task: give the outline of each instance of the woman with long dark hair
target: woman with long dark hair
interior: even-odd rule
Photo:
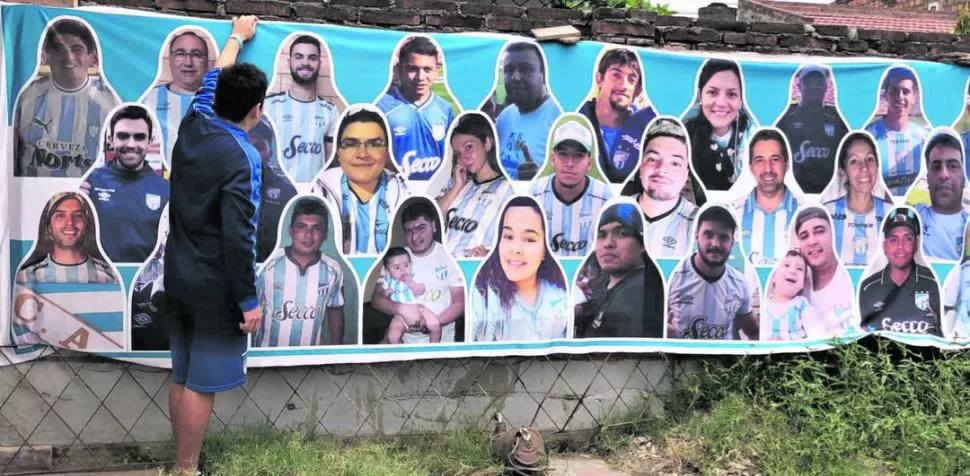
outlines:
[[[740,176],[746,152],[746,139],[755,122],[744,106],[743,83],[739,65],[734,61],[710,59],[702,67],[698,76],[695,105],[682,117],[690,138],[693,168],[707,190],[728,191]]]
[[[498,211],[499,207],[513,195],[514,191],[511,183],[502,172],[498,159],[498,146],[493,125],[482,112],[471,111],[461,115],[451,133],[450,142],[453,153],[452,166],[452,175],[442,194],[436,200],[445,217],[446,246],[452,255],[462,257],[484,257],[488,252],[487,245],[493,241],[496,228],[490,225]]]
[[[546,237],[545,220],[538,203],[533,197],[515,196],[508,203],[502,213],[497,227],[499,231],[495,248],[482,265],[469,298],[472,341],[532,341],[565,338],[569,319],[569,302],[563,272],[555,262]]]
[[[881,224],[885,215],[891,211],[893,206],[886,195],[879,197],[879,192],[886,192],[881,183],[878,149],[873,137],[868,132],[857,131],[847,134],[838,151],[837,169],[829,188],[840,187],[846,192],[834,200],[827,201],[824,206],[832,218],[836,252],[845,266],[867,266],[870,262],[882,250],[878,245]]]

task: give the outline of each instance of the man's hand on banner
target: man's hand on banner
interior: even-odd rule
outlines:
[[[256,32],[256,27],[259,21],[256,16],[248,15],[247,16],[237,17],[233,17],[232,22],[232,31],[231,36],[237,36],[244,41],[248,40],[254,36]]]

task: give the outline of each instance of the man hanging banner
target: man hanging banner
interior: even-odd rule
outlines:
[[[258,295],[266,319],[250,341],[250,366],[277,366],[460,357],[607,352],[730,354],[814,351],[874,333],[912,344],[961,349],[970,343],[970,293],[967,263],[966,137],[970,135],[964,114],[968,71],[957,66],[880,58],[838,58],[679,53],[590,42],[564,45],[498,34],[430,34],[265,20],[238,60],[258,65],[271,79],[262,122],[248,134],[263,163],[257,258]],[[0,220],[0,342],[6,362],[33,359],[56,347],[163,367],[170,366],[164,276],[171,160],[182,119],[230,33],[229,21],[100,8],[62,9],[32,5],[3,5],[2,107],[4,116]]]

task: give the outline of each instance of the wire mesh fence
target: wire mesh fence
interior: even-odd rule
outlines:
[[[501,411],[511,425],[530,425],[545,433],[594,429],[608,417],[624,416],[645,403],[657,405],[684,367],[684,362],[651,356],[609,354],[431,360],[386,363],[249,369],[245,386],[217,396],[211,417],[210,433],[236,426],[255,425],[303,429],[319,436],[357,437],[427,433],[486,424],[495,411]],[[44,358],[17,364],[0,361],[0,474],[22,474],[30,472],[73,471],[126,467],[139,462],[154,463],[167,460],[174,450],[168,411],[170,371],[60,350]]]

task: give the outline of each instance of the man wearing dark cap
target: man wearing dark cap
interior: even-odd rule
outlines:
[[[590,299],[579,306],[576,318],[576,338],[611,337],[628,337],[661,338],[663,334],[663,284],[659,271],[644,249],[643,232],[643,222],[638,208],[632,204],[623,203],[607,207],[600,220],[595,245],[595,264],[600,270],[600,274],[591,280],[587,286]]]
[[[848,132],[848,126],[842,118],[836,106],[825,104],[826,96],[829,92],[828,83],[831,74],[829,68],[818,65],[807,65],[797,74],[800,97],[799,102],[791,105],[776,125],[788,138],[793,155],[792,168],[796,181],[806,194],[820,194],[831,179],[834,171],[838,148],[842,139]],[[835,102],[834,90],[831,101]]]
[[[805,257],[812,272],[812,289],[808,296],[809,302],[815,309],[819,319],[806,328],[809,338],[825,338],[842,334],[853,325],[853,285],[847,270],[841,264],[835,252],[832,225],[828,213],[821,207],[813,206],[799,210],[794,223],[796,245]]]
[[[864,280],[861,287],[859,301],[862,328],[871,331],[884,331],[915,334],[941,335],[940,316],[940,295],[938,283],[929,269],[916,263],[914,257],[919,245],[919,220],[915,212],[908,208],[899,207],[889,214],[885,222],[883,248],[888,264],[880,271]]]
[[[728,264],[738,223],[730,212],[722,206],[714,205],[699,214],[695,235],[697,251],[681,262],[674,271],[670,279],[667,339],[736,340],[741,338],[741,330],[748,340],[757,340],[759,335],[759,323],[753,309],[755,305],[748,281],[742,272]]]

